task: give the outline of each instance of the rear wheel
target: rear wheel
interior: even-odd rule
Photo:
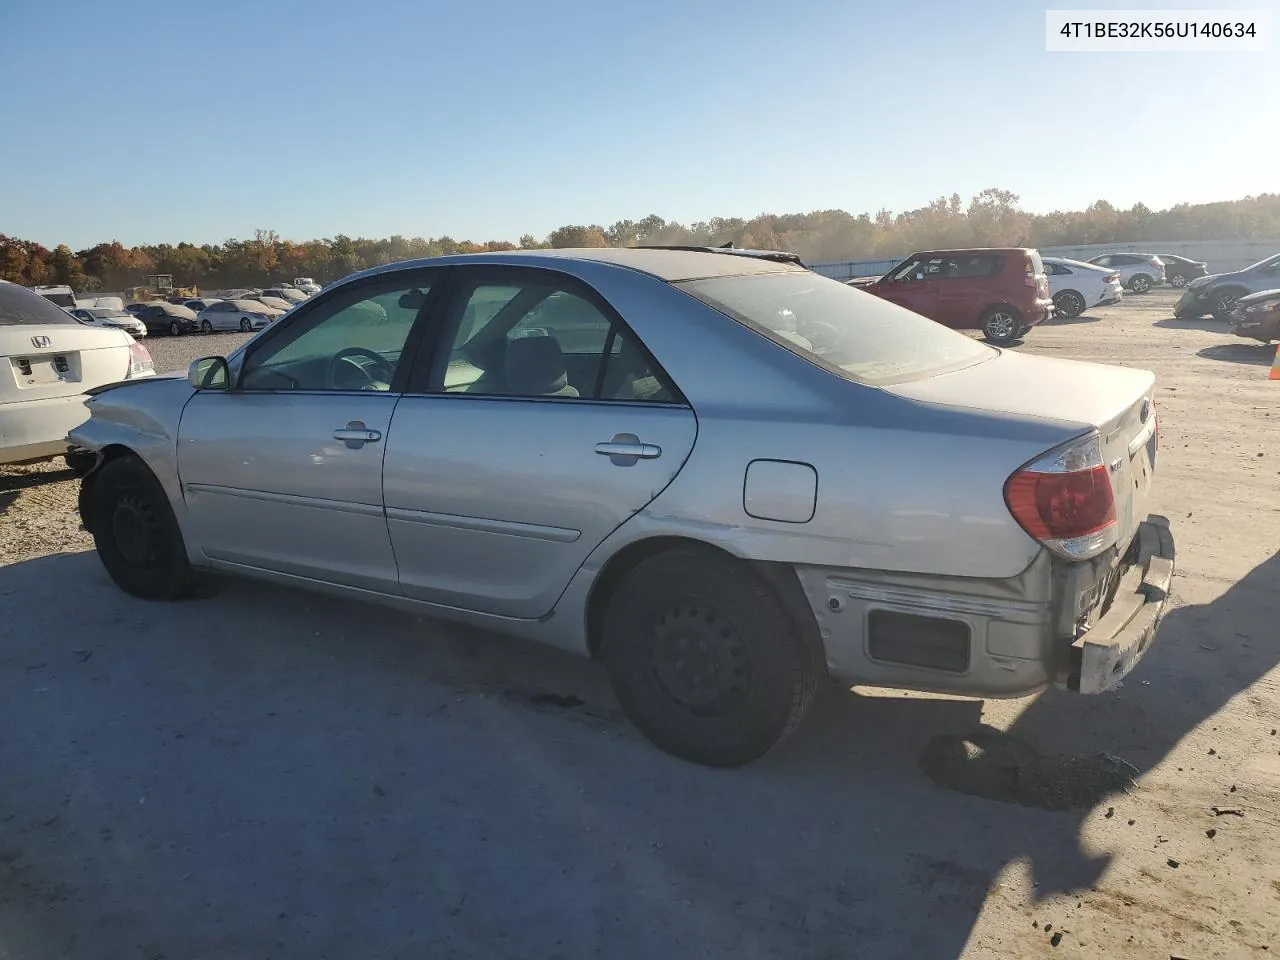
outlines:
[[[624,580],[609,601],[604,623],[602,653],[616,693],[633,725],[661,749],[692,762],[719,767],[741,766],[767,753],[799,724],[814,700],[825,670],[822,656],[811,648],[772,588],[749,569],[703,549],[681,548],[663,552],[641,563]]]
[[[1021,316],[1016,310],[1008,306],[998,306],[990,309],[983,317],[981,328],[984,335],[987,340],[997,345],[1004,346],[1011,344],[1016,341],[1023,325]]]
[[[1177,288],[1185,287],[1188,282],[1187,278],[1181,274],[1174,274],[1169,281],[1172,287]]]
[[[169,336],[178,336],[182,330],[176,321],[171,321],[168,328]]]
[[[92,489],[92,533],[99,557],[112,580],[126,593],[148,600],[174,600],[186,595],[191,589],[193,578],[182,537],[165,491],[150,469],[137,457],[131,455],[108,461],[94,477]]]
[[[246,318],[241,318],[239,326],[242,332],[251,332],[252,328],[251,322]]]
[[[1065,290],[1054,296],[1053,300],[1056,314],[1068,318],[1074,318],[1079,316],[1086,310],[1086,303],[1082,295],[1073,290]]]
[[[201,321],[200,327],[203,333],[209,334],[213,332],[213,327],[210,320],[205,319]]]
[[[1133,293],[1140,294],[1145,294],[1152,288],[1152,278],[1145,274],[1139,273],[1132,277],[1129,283],[1129,288]]]

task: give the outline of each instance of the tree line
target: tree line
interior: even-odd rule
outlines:
[[[796,252],[807,262],[892,258],[920,249],[977,246],[1055,246],[1119,242],[1280,238],[1280,194],[1266,194],[1235,201],[1178,205],[1156,212],[1140,203],[1122,210],[1101,199],[1083,210],[1034,214],[1021,210],[1017,194],[991,187],[964,203],[958,194],[939,198],[922,208],[896,213],[886,209],[854,215],[842,210],[737,218],[715,218],[686,225],[651,215],[640,220],[620,220],[607,227],[598,224],[561,226],[542,239],[526,234],[516,242],[394,236],[378,240],[343,236],[300,242],[282,239],[274,231],[258,230],[252,239],[231,239],[219,244],[155,244],[127,247],[115,240],[74,252],[65,244],[50,250],[37,243],[0,234],[0,278],[27,285],[67,284],[77,291],[119,291],[142,284],[146,275],[171,274],[178,285],[213,289],[262,285],[303,275],[325,282],[371,266],[420,257],[519,249],[684,244],[781,249]]]

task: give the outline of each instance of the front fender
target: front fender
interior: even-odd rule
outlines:
[[[148,466],[164,488],[190,553],[198,554],[187,534],[185,505],[176,463],[177,437],[183,408],[195,391],[184,378],[153,378],[115,386],[86,400],[89,418],[69,433],[68,440],[73,446],[99,455],[98,462],[82,483],[79,503],[82,521],[91,529],[90,496],[95,476],[102,464],[113,456],[126,453],[136,455]]]

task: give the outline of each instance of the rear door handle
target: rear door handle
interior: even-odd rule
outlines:
[[[357,449],[367,443],[378,442],[382,436],[380,431],[368,428],[363,421],[350,421],[345,428],[336,429],[333,433],[333,438],[345,443],[348,448]]]
[[[641,442],[636,435],[628,433],[618,433],[609,442],[597,442],[594,448],[596,454],[609,457],[614,465],[629,466],[641,459],[654,459],[661,456],[661,449],[658,445]]]

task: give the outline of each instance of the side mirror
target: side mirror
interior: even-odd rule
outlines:
[[[188,382],[194,388],[200,390],[228,390],[230,386],[229,368],[226,359],[220,356],[214,356],[197,359],[190,366],[188,372]]]

